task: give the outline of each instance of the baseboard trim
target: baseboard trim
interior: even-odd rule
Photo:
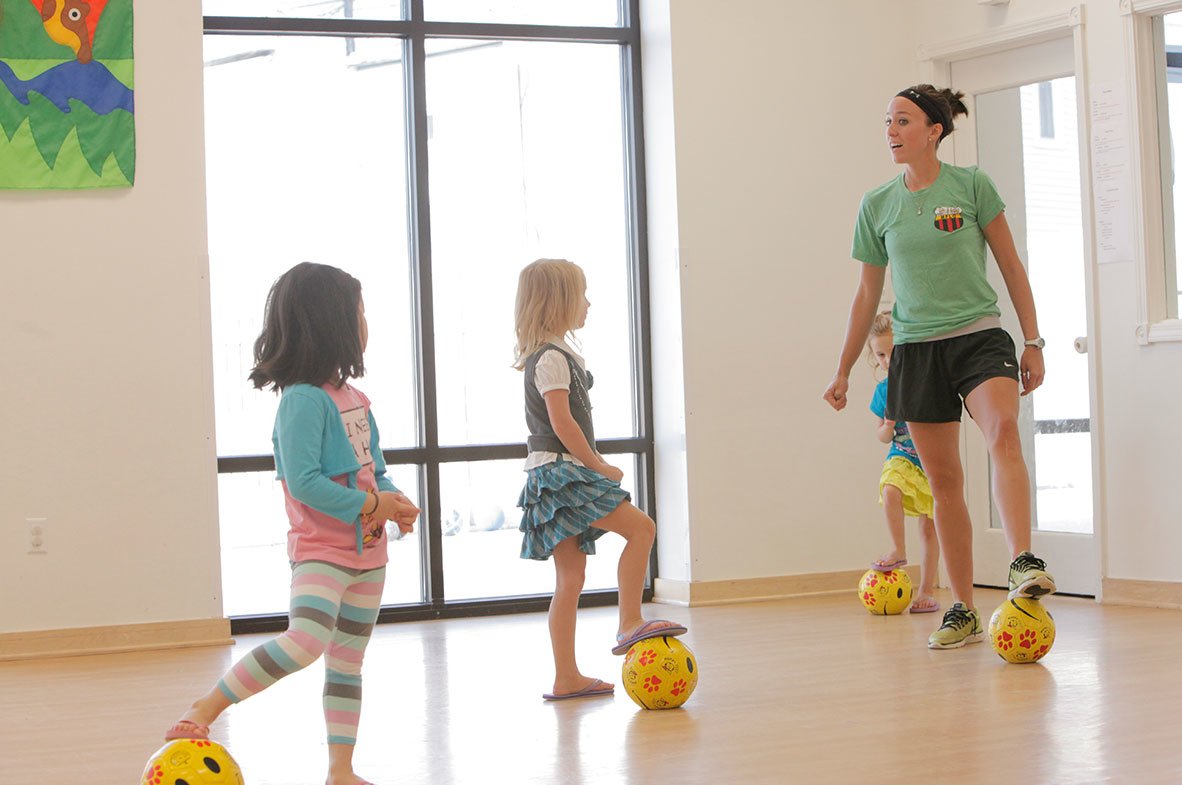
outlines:
[[[853,595],[865,570],[843,571],[718,581],[685,581],[657,578],[654,582],[654,602],[685,606],[703,606],[765,601],[813,595],[848,593]]]
[[[229,619],[217,618],[169,622],[73,628],[0,634],[0,661],[87,655],[149,650],[199,647],[232,644]]]
[[[1126,579],[1104,578],[1102,582],[1102,603],[1106,604],[1173,609],[1177,610],[1182,609],[1182,582],[1132,580]]]

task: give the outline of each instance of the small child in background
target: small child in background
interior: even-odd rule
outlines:
[[[904,516],[918,517],[922,555],[919,589],[909,610],[913,613],[936,612],[940,607],[933,595],[939,556],[937,536],[933,520],[933,499],[930,487],[906,423],[885,419],[888,380],[884,378],[875,389],[869,409],[879,418],[877,433],[879,441],[891,444],[880,478],[880,497],[893,546],[892,550],[872,563],[872,569],[884,571],[900,568],[907,564],[904,524]],[[893,332],[890,310],[885,310],[877,314],[871,328],[868,343],[869,361],[876,367],[888,373],[893,345]]]

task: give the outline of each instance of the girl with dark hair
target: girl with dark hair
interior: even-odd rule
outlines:
[[[1004,214],[1004,205],[991,179],[975,167],[958,167],[939,161],[937,146],[953,129],[953,118],[968,114],[960,93],[923,84],[901,90],[887,106],[885,137],[893,160],[904,167],[900,176],[864,194],[856,224],[852,256],[863,263],[836,372],[823,397],[836,411],[845,408],[849,376],[877,311],[889,262],[896,301],[892,313],[894,337],[884,418],[907,423],[932,489],[937,535],[950,578],[953,603],[929,641],[931,649],[955,648],[984,639],[980,617],[973,604],[972,526],[964,496],[964,476],[958,449],[962,405],[983,433],[992,461],[992,489],[1013,558],[1009,572],[1009,596],[1041,597],[1057,588],[1043,561],[1031,554],[1031,492],[1018,429],[1018,400],[1043,383],[1044,367],[1033,294]],[[1020,361],[1010,336],[1001,327],[997,296],[986,277],[986,243],[994,254],[1026,339]]]
[[[289,630],[244,656],[165,733],[165,739],[208,739],[210,724],[228,707],[251,696],[326,655],[323,707],[327,728],[329,758],[328,785],[365,785],[353,772],[352,761],[360,710],[362,660],[379,610],[387,561],[386,521],[393,521],[402,533],[410,532],[420,511],[388,478],[368,397],[347,382],[365,373],[362,358],[369,336],[359,281],[335,267],[303,262],[279,277],[268,295],[263,329],[254,346],[255,365],[249,377],[256,388],[269,387],[282,394],[273,431],[275,465],[283,488],[289,522],[288,553],[292,566]]]

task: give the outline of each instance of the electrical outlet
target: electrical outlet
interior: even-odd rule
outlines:
[[[28,535],[27,548],[27,554],[47,554],[47,530],[48,518],[26,518]]]

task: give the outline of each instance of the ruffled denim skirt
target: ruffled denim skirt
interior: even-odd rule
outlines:
[[[606,532],[593,525],[611,513],[622,503],[630,500],[630,495],[615,482],[598,473],[569,461],[559,460],[529,470],[526,482],[517,502],[523,513],[519,529],[523,534],[521,558],[547,560],[560,541],[577,535],[580,551],[590,555],[595,553],[595,541]]]

